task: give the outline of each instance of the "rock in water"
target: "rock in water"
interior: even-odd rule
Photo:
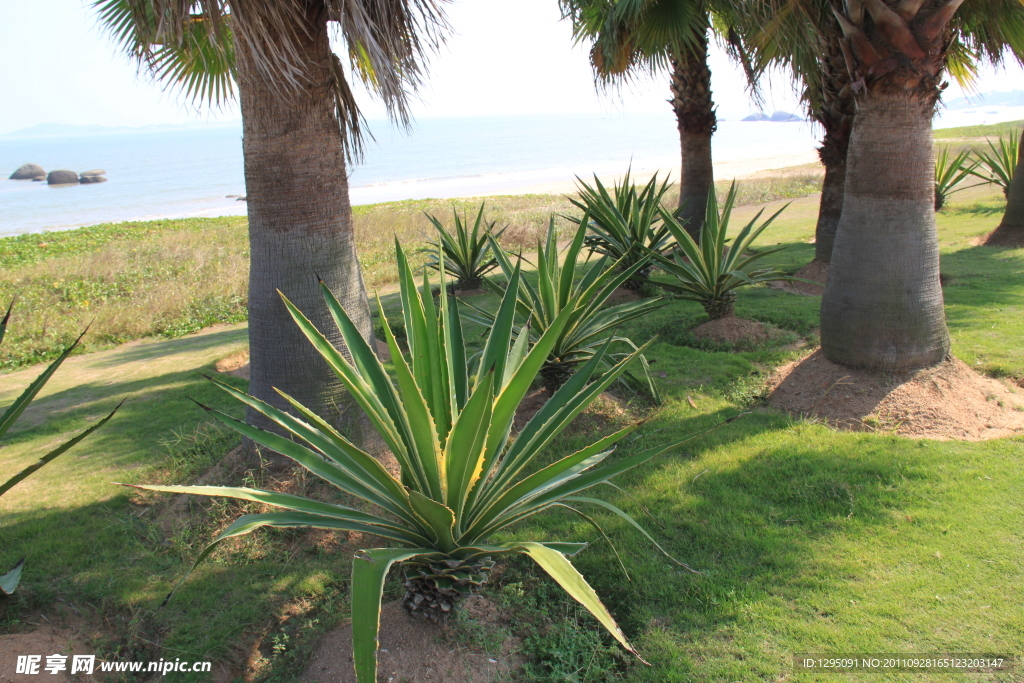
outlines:
[[[80,177],[95,176],[101,176],[106,174],[105,170],[96,169],[92,170],[85,171],[80,174]]]
[[[9,178],[13,180],[27,180],[45,177],[47,175],[44,169],[39,165],[31,163],[27,163],[18,168]]]
[[[79,184],[79,177],[76,172],[68,170],[53,170],[47,176],[47,182],[49,185],[66,184]]]
[[[80,184],[94,184],[98,183],[107,182],[108,178],[103,175],[82,175],[79,180]]]

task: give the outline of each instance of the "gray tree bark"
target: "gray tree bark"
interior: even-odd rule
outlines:
[[[707,37],[705,32],[698,37],[699,47],[692,48],[673,57],[671,85],[672,97],[671,104],[676,115],[681,147],[681,161],[679,207],[677,214],[684,223],[687,232],[697,240],[706,215],[709,192],[714,184],[714,176],[712,158],[712,137],[717,128],[717,119],[712,98],[710,70],[708,64]]]
[[[986,245],[997,246],[1024,246],[1024,131],[1022,131],[1021,144],[1021,153],[1018,158],[1013,178],[1009,188],[1005,212],[1000,224],[994,232],[990,234],[986,241]]]
[[[933,365],[945,359],[950,347],[939,275],[939,250],[934,214],[934,165],[931,123],[934,105],[924,97],[919,102],[906,93],[872,93],[859,101],[848,152],[844,207],[831,257],[830,274],[821,305],[821,339],[824,355],[834,363],[885,371],[907,371]]]
[[[249,394],[281,409],[288,406],[274,389],[284,391],[334,424],[360,422],[348,407],[345,390],[290,317],[277,291],[287,296],[336,347],[342,347],[341,336],[326,307],[317,282],[318,275],[330,287],[367,340],[372,339],[370,313],[355,246],[341,132],[334,111],[330,49],[326,23],[318,10],[312,9],[304,25],[273,28],[304,37],[302,59],[307,73],[298,75],[302,87],[286,90],[267,75],[245,43],[236,38],[237,78],[243,121],[243,142],[250,242],[249,325],[251,376]],[[267,429],[266,419],[251,409],[246,416],[249,423]]]
[[[846,159],[830,162],[825,162],[825,175],[823,183],[815,234],[815,260],[827,263],[831,261],[836,234],[842,214],[845,194],[846,172]]]

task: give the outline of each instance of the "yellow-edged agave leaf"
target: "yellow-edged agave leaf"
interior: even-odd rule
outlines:
[[[436,554],[436,550],[429,548],[378,548],[358,551],[353,562],[351,597],[354,666],[359,683],[377,683],[377,656],[381,600],[385,578],[392,564],[421,556]]]
[[[454,529],[457,522],[453,511],[443,504],[415,491],[410,491],[410,503],[417,514],[426,521],[430,528],[437,548],[440,552],[449,553],[456,549],[458,545],[454,539]]]
[[[503,544],[504,546],[526,555],[532,559],[570,595],[589,611],[625,649],[639,657],[638,653],[629,642],[593,589],[563,554],[540,543],[527,542]]]
[[[256,502],[293,511],[355,522],[373,526],[387,532],[387,535],[373,531],[369,533],[413,544],[427,544],[431,541],[424,535],[410,531],[407,527],[403,527],[392,521],[348,507],[283,493],[265,491],[243,487],[135,485],[121,484],[132,488],[169,493],[201,495],[210,497],[227,498]]]
[[[445,462],[447,478],[447,504],[454,512],[457,518],[461,518],[466,498],[483,469],[486,441],[491,424],[493,400],[492,386],[494,379],[494,372],[488,372],[481,383],[477,387],[457,419],[445,448]]]

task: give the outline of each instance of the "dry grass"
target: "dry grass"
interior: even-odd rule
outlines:
[[[176,337],[221,322],[238,322],[246,319],[248,250],[245,228],[210,220],[202,229],[173,230],[126,242],[109,242],[91,252],[51,258],[26,266],[5,269],[0,276],[0,302],[18,297],[9,332],[0,351],[0,368],[10,368],[50,359],[89,325],[91,331],[83,341],[83,350],[94,350],[140,338],[154,336]]]
[[[0,371],[52,359],[87,326],[92,324],[80,352],[97,350],[144,337],[177,337],[217,323],[243,322],[246,318],[248,263],[247,223],[243,217],[228,217],[103,225],[77,230],[0,238],[0,304],[18,298],[13,320],[0,352]],[[421,245],[431,228],[425,214],[431,213],[450,226],[452,209],[473,217],[483,201],[487,218],[506,228],[501,240],[505,249],[532,251],[552,215],[563,231],[571,225],[559,215],[573,212],[574,206],[562,195],[518,195],[481,198],[413,200],[355,207],[354,224],[364,277],[369,290],[380,290],[395,282],[393,247],[396,238],[410,251]],[[740,183],[740,204],[753,204],[814,193],[820,188],[820,172],[802,167],[789,171],[761,173]],[[728,190],[728,182],[717,183],[720,194]]]

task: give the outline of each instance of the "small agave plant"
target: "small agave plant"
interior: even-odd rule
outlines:
[[[616,329],[626,322],[647,315],[669,302],[666,297],[659,297],[607,306],[610,297],[650,261],[648,255],[637,258],[628,268],[622,268],[622,263],[605,258],[582,269],[579,258],[587,237],[589,212],[584,212],[572,240],[560,259],[554,217],[550,219],[545,240],[538,240],[537,285],[524,280],[518,286],[517,312],[532,339],[538,339],[549,330],[553,322],[569,314],[568,321],[561,329],[547,359],[540,369],[540,376],[549,393],[554,394],[578,368],[589,362],[608,340],[631,351],[604,354],[603,369],[609,368],[639,348],[629,338],[616,335]],[[627,372],[622,374],[632,385],[645,387],[657,403],[660,399],[645,357],[641,354],[638,358],[645,377],[643,384]],[[470,311],[466,317],[486,327],[494,326],[497,314],[466,303]],[[518,267],[495,243],[495,253],[501,270],[509,283]],[[502,296],[509,290],[487,279],[484,285]]]
[[[622,285],[629,289],[644,290],[647,285],[653,264],[648,257],[648,250],[663,253],[671,246],[672,236],[661,220],[663,198],[670,188],[669,177],[659,184],[657,173],[640,189],[633,182],[628,169],[621,183],[615,184],[610,193],[595,174],[593,187],[577,177],[579,199],[569,197],[571,203],[585,213],[582,218],[566,216],[571,222],[588,225],[589,231],[584,245],[593,252],[608,257],[623,271],[631,270],[632,276]]]
[[[710,189],[706,217],[700,232],[699,242],[694,241],[675,217],[668,211],[662,211],[665,226],[676,239],[678,247],[671,258],[655,252],[650,252],[663,270],[677,278],[677,282],[671,284],[659,282],[659,286],[676,293],[677,298],[699,302],[713,321],[733,314],[737,296],[735,290],[744,286],[775,281],[805,281],[770,267],[755,269],[749,267],[755,262],[786,247],[773,248],[750,254],[747,253],[753,243],[786,208],[782,208],[758,226],[763,210],[758,212],[729,245],[727,237],[731,215],[737,197],[737,184],[733,182],[720,212],[714,187]]]
[[[635,652],[602,602],[567,558],[583,549],[584,543],[544,541],[492,542],[491,538],[502,529],[554,506],[598,505],[640,528],[622,509],[583,492],[678,445],[662,446],[610,461],[614,444],[639,426],[629,426],[573,454],[541,467],[535,463],[554,438],[618,376],[639,350],[591,382],[606,355],[609,341],[558,391],[519,433],[512,435],[514,413],[573,313],[566,309],[532,346],[527,331],[513,335],[520,272],[515,270],[477,363],[470,369],[458,308],[445,296],[436,308],[426,274],[419,292],[404,252],[396,249],[410,357],[404,357],[389,329],[384,330],[395,365],[392,379],[329,289],[322,285],[323,295],[352,357],[350,361],[283,296],[292,317],[365,412],[402,467],[399,479],[321,418],[283,393],[296,414],[281,411],[223,383],[220,388],[263,415],[289,436],[263,431],[210,408],[214,416],[255,442],[287,456],[306,469],[366,504],[365,510],[270,491],[212,486],[140,486],[148,490],[241,499],[277,507],[280,511],[243,515],[223,531],[196,559],[197,565],[222,541],[265,527],[309,527],[360,532],[384,539],[388,545],[360,551],[354,556],[351,587],[354,665],[359,683],[376,682],[379,617],[384,580],[393,564],[402,564],[407,592],[403,604],[410,613],[441,619],[458,599],[483,583],[495,558],[512,553],[527,555],[593,614],[628,651]]]
[[[449,231],[437,217],[427,214],[428,219],[436,230],[437,240],[429,242],[430,246],[424,249],[428,256],[427,266],[438,271],[442,269],[455,277],[454,289],[459,290],[470,290],[480,288],[484,276],[498,265],[491,251],[502,249],[491,238],[499,238],[505,229],[495,231],[496,221],[487,222],[483,217],[485,205],[481,204],[472,227],[453,208],[453,228]]]

